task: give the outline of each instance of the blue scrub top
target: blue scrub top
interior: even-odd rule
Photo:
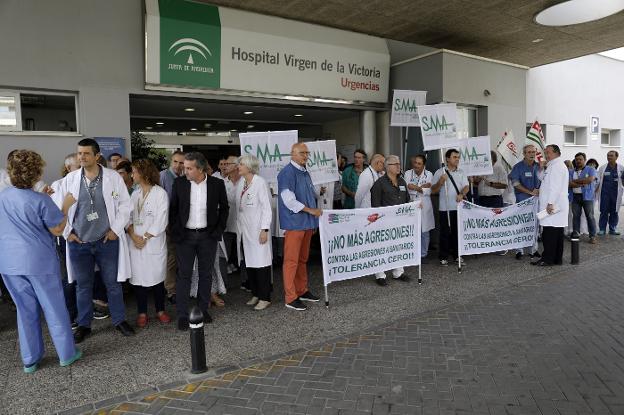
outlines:
[[[54,243],[54,238],[48,229],[57,226],[63,221],[64,215],[47,194],[38,193],[30,189],[21,189],[10,187],[0,193],[0,273],[6,275],[40,275],[55,274],[59,272],[59,262]]]
[[[602,189],[603,192],[608,192],[614,195],[617,195],[618,191],[619,182],[620,178],[618,177],[617,164],[613,168],[607,165],[603,174],[603,178]]]
[[[513,167],[508,177],[511,181],[514,189],[517,204],[533,196],[526,193],[518,191],[515,187],[515,184],[519,183],[520,184],[529,190],[533,190],[540,187],[540,181],[538,175],[539,167],[536,161],[531,167],[523,159]]]

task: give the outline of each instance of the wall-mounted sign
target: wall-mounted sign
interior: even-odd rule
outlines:
[[[151,88],[166,87],[262,93],[284,95],[295,95],[352,101],[387,102],[390,59],[385,39],[320,26],[184,0],[146,0],[146,82]]]
[[[601,132],[599,118],[598,116],[591,116],[590,119],[590,131],[591,139],[593,140],[597,140],[600,136]]]

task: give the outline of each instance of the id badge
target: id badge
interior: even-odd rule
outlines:
[[[525,172],[525,177],[530,177],[534,176],[532,174],[532,172]]]
[[[86,215],[87,221],[90,222],[94,221],[98,219],[99,219],[98,213],[97,212],[93,212],[91,213]]]
[[[135,220],[134,224],[137,226],[141,226],[143,225],[143,221],[140,219],[136,219],[138,220]]]
[[[609,171],[605,171],[604,174],[604,176],[610,176],[611,175]]]
[[[399,188],[400,191],[406,191],[406,190],[405,186],[400,185]]]

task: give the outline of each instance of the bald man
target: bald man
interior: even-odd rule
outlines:
[[[309,152],[305,143],[296,143],[291,150],[291,162],[282,169],[278,175],[278,209],[281,229],[285,231],[284,242],[283,277],[286,307],[301,312],[307,308],[303,302],[318,302],[319,298],[313,295],[308,288],[307,264],[312,236],[319,223],[318,219],[323,212],[317,208],[315,190],[310,176],[306,169]]]
[[[382,154],[374,154],[371,159],[370,164],[360,175],[357,189],[355,197],[355,208],[371,208],[371,189],[374,183],[383,175],[385,158]]]

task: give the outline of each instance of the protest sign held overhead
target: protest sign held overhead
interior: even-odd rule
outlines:
[[[265,132],[243,133],[239,135],[242,155],[249,154],[257,157],[260,164],[259,175],[270,183],[276,183],[279,171],[289,163],[291,158],[290,154],[291,148],[298,140],[298,130],[291,130],[289,131]]]
[[[426,151],[453,147],[458,145],[460,141],[457,135],[457,111],[456,104],[443,104],[419,106],[418,109],[423,140],[424,150]]]
[[[327,140],[325,141],[319,141],[305,142],[308,148],[309,154],[307,165],[307,170],[310,175],[314,185],[334,182],[339,180],[339,175],[336,154],[336,147],[335,140]]]
[[[460,153],[460,161],[459,168],[464,172],[466,176],[483,176],[492,174],[493,170],[490,149],[490,136],[482,136],[478,137],[469,138],[466,140],[462,140],[461,144],[457,147]]]
[[[418,115],[418,106],[426,105],[426,91],[394,90],[392,105],[391,120],[390,125],[399,127],[406,126],[420,126],[420,121]]]
[[[511,130],[505,132],[496,147],[496,151],[500,154],[505,167],[507,171],[511,171],[514,165],[518,163],[522,158],[522,149],[518,149],[518,148],[515,142],[515,138]]]

